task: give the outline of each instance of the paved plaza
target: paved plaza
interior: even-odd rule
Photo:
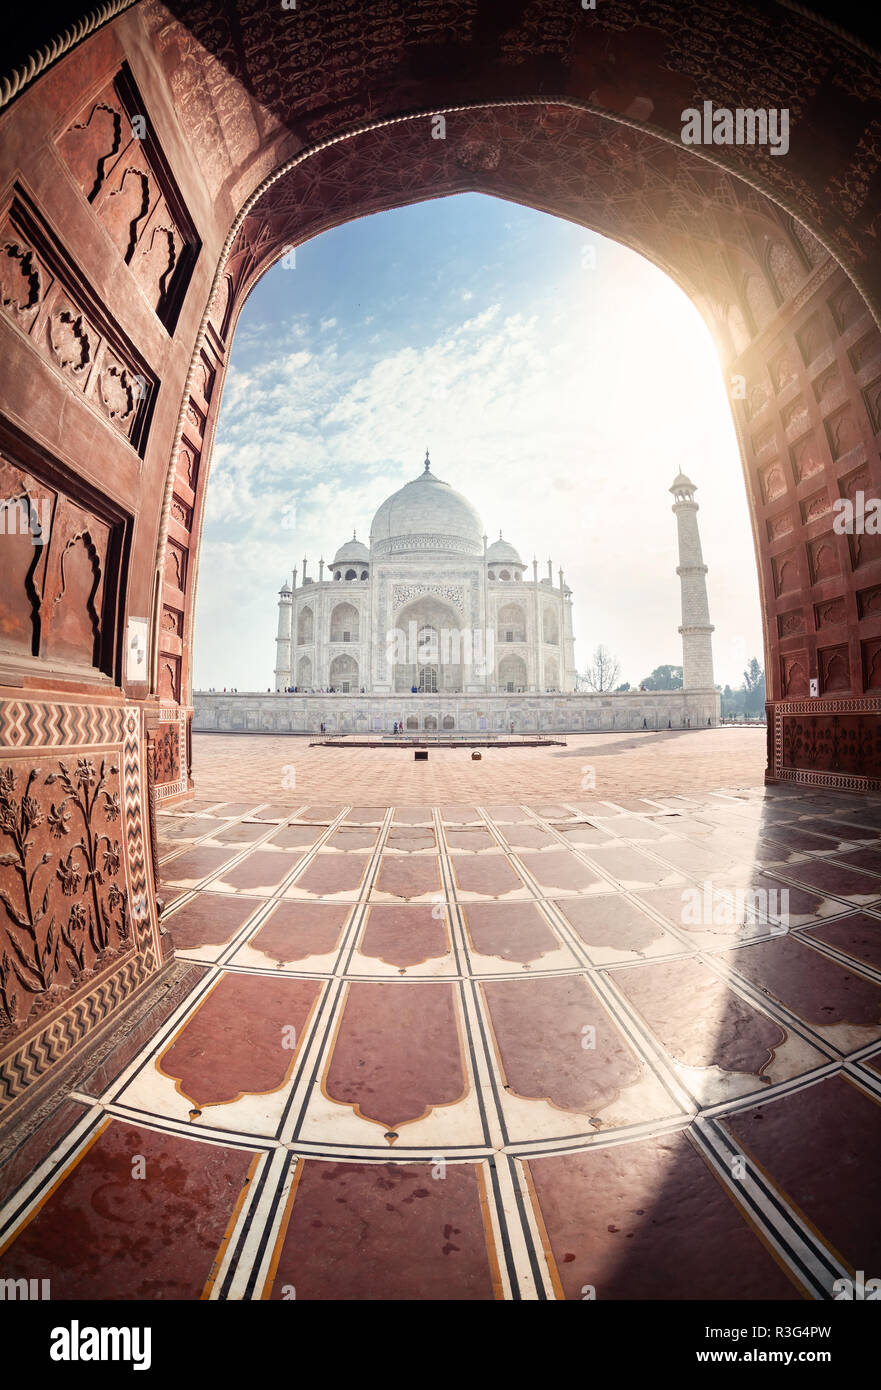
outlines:
[[[881,1128],[881,798],[761,785],[762,732],[725,730],[681,736],[577,739],[565,749],[489,750],[478,764],[464,750],[433,751],[426,767],[405,751],[310,749],[302,739],[196,738],[197,799],[159,815],[162,893],[178,959],[163,997],[79,1078],[42,1125],[1,1156],[0,1278],[51,1278],[52,1298],[181,1299],[831,1299],[836,1280],[881,1267],[881,1221],[875,1191]],[[585,765],[597,769],[593,791],[579,789]],[[281,767],[296,767],[296,791],[283,787]]]
[[[723,786],[761,785],[765,766],[765,728],[725,727],[700,731],[624,732],[565,736],[565,746],[481,749],[481,759],[473,762],[470,749],[429,747],[429,762],[415,763],[410,743],[384,749],[349,747],[310,747],[309,737],[203,734],[193,735],[194,771],[198,799],[260,796],[294,806],[304,797],[339,802],[378,802],[388,805],[421,805],[463,799],[485,804],[508,799],[535,803],[538,799],[594,796],[601,801],[607,798],[692,792]]]

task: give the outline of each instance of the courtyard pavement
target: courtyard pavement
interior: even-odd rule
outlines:
[[[762,786],[764,731],[721,730],[686,734],[573,738],[566,749],[432,751],[427,766],[405,751],[312,749],[299,739],[196,736],[197,799],[159,815],[164,925],[175,941],[178,975],[167,996],[0,1166],[0,1277],[51,1278],[54,1299],[830,1299],[837,1279],[881,1274],[877,1157],[881,1144],[881,798]]]
[[[486,804],[508,800],[534,802],[541,798],[664,795],[724,786],[760,785],[764,775],[766,735],[764,728],[728,727],[701,731],[627,732],[566,736],[566,747],[481,748],[481,760],[471,760],[471,749],[429,747],[428,762],[416,762],[409,743],[377,749],[349,746],[341,739],[338,747],[310,746],[310,739],[297,736],[196,734],[193,738],[194,776],[200,803],[211,797],[249,797],[256,793],[294,807],[297,797],[390,805],[439,804],[461,799]]]

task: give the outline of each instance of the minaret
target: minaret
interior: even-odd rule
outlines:
[[[292,684],[291,677],[292,598],[290,585],[285,581],[279,593],[277,639],[277,657],[275,674],[276,680],[276,691],[284,691],[287,686]]]
[[[710,624],[706,584],[707,567],[703,562],[697,519],[698,505],[693,498],[697,487],[680,471],[669,490],[675,499],[672,509],[677,518],[679,554],[677,573],[680,577],[682,625],[678,629],[682,636],[684,689],[714,689],[714,682],[711,635],[715,628]]]

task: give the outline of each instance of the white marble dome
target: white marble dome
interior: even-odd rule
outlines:
[[[520,567],[524,567],[520,556],[515,547],[509,542],[503,539],[500,532],[499,538],[488,547],[487,554],[487,561],[491,564],[507,564]]]
[[[459,554],[483,555],[483,523],[475,509],[465,497],[431,472],[427,453],[422,474],[386,499],[379,508],[373,520],[370,536],[373,554],[439,553],[448,552]]]
[[[366,545],[358,541],[354,536],[342,545],[336,553],[332,562],[331,569],[347,563],[369,563],[370,553]]]

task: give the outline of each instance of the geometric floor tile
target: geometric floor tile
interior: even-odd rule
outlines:
[[[228,1227],[256,1162],[253,1153],[241,1148],[226,1148],[110,1120],[68,1169],[64,1180],[35,1213],[0,1259],[0,1278],[49,1278],[52,1299],[200,1299]]]
[[[725,756],[720,731],[683,738],[679,754],[688,771],[672,794],[659,787],[648,746],[633,739],[602,767],[604,739],[527,759],[526,750],[415,765],[400,751],[313,750],[270,737],[199,742],[200,801],[161,812],[163,922],[178,954],[176,983],[41,1124],[0,1156],[0,1278],[50,1278],[53,1298],[338,1300],[643,1299],[829,1299],[836,1271],[881,1275],[881,1207],[876,1196],[881,1115],[881,797],[835,796],[811,789],[707,782],[709,763]],[[295,754],[303,795],[286,803],[281,771]],[[576,789],[588,757],[596,757],[597,785],[588,796]],[[631,755],[641,778],[619,771]]]

